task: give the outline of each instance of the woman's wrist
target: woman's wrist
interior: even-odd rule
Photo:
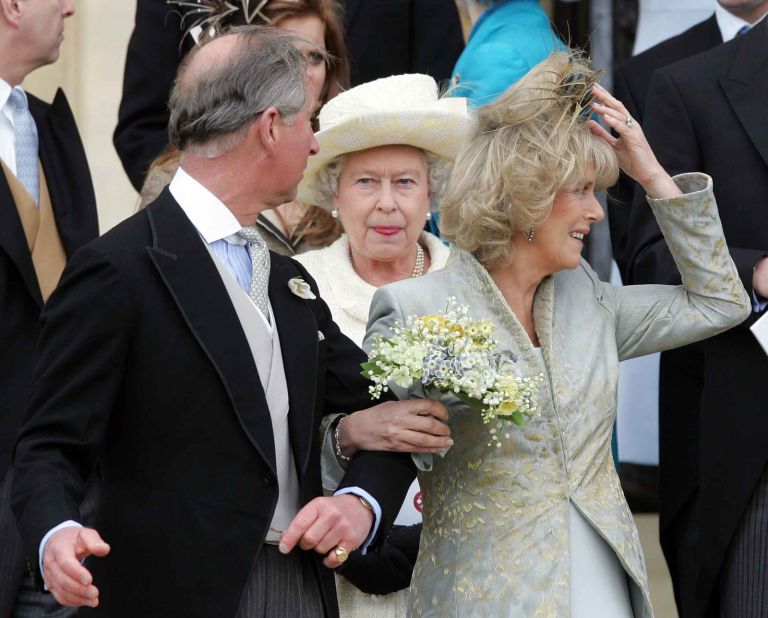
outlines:
[[[658,171],[642,181],[639,181],[647,195],[652,199],[667,199],[681,195],[682,192],[669,174],[660,166]]]
[[[354,433],[355,420],[353,418],[354,414],[341,417],[335,427],[334,432],[334,448],[337,458],[344,463],[348,463],[357,450],[353,437]]]

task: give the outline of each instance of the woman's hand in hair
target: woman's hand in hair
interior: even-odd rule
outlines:
[[[667,198],[682,194],[678,187],[659,163],[650,147],[638,122],[632,118],[624,105],[599,85],[595,85],[593,89],[594,100],[592,105],[593,111],[603,119],[606,125],[616,133],[618,137],[613,136],[602,126],[592,119],[587,122],[592,133],[610,145],[616,154],[621,168],[641,185],[651,198]]]

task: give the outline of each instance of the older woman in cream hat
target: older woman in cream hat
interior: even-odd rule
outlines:
[[[309,160],[299,192],[299,200],[327,207],[341,221],[345,234],[329,247],[296,256],[315,279],[341,330],[356,343],[362,344],[371,299],[378,286],[415,277],[443,268],[449,252],[439,239],[423,230],[431,214],[430,206],[438,201],[468,126],[465,99],[439,99],[435,80],[425,75],[400,75],[369,82],[336,96],[320,111],[318,139],[320,152]],[[406,589],[409,583],[420,534],[420,492],[415,482],[405,501],[389,541],[380,556],[353,556],[340,572],[363,590],[387,597],[364,594],[339,577],[337,581],[341,617],[399,617],[405,614]],[[444,448],[449,438],[446,426],[435,419],[414,414],[395,417],[359,414],[326,418],[326,444],[323,468],[327,489],[333,489],[350,457],[358,450],[438,451]]]

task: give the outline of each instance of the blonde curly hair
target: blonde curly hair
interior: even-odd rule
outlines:
[[[472,129],[457,157],[441,209],[441,233],[444,238],[472,254],[488,268],[510,263],[515,253],[510,239],[518,231],[539,225],[548,218],[557,192],[573,184],[583,182],[590,167],[596,174],[595,187],[601,189],[613,185],[618,177],[618,162],[611,147],[591,133],[586,122],[591,112],[592,88],[600,74],[590,68],[588,60],[583,54],[572,51],[553,53],[495,101],[478,109]]]

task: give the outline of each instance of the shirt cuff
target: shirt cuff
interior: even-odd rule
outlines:
[[[761,313],[765,311],[768,306],[768,299],[758,296],[756,292],[752,289],[752,308],[754,313]]]
[[[382,512],[379,503],[366,491],[358,487],[346,487],[335,492],[333,495],[338,496],[348,494],[352,494],[364,498],[370,504],[373,509],[374,515],[374,522],[370,534],[360,548],[362,554],[365,555],[369,546],[376,535],[381,521]]]
[[[44,581],[45,581],[45,575],[43,569],[43,558],[45,546],[50,537],[59,530],[70,527],[82,527],[81,524],[73,520],[67,520],[54,527],[45,534],[39,545],[39,569]],[[44,590],[48,590],[47,586],[44,582]]]

